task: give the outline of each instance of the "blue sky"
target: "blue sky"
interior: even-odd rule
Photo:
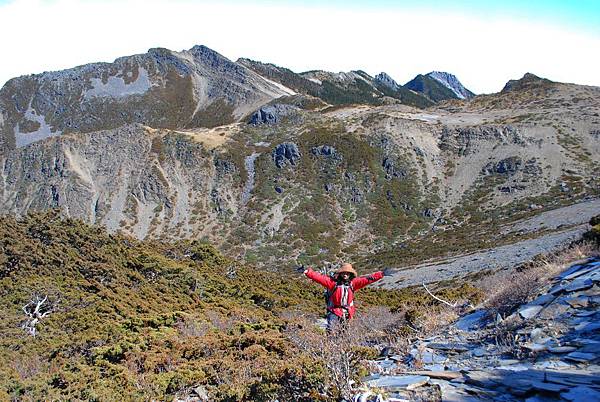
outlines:
[[[472,1],[398,1],[386,0],[280,1],[262,0],[250,2],[236,0],[218,1],[172,0],[0,0],[0,48],[3,58],[0,68],[0,85],[15,76],[67,68],[96,61],[110,62],[121,56],[146,52],[150,47],[163,47],[178,51],[201,43],[233,60],[242,57],[278,64],[298,72],[314,69],[333,71],[363,70],[372,75],[385,71],[402,85],[418,74],[435,70],[453,72],[467,87],[477,93],[498,92],[507,81],[529,72],[558,81],[600,86],[600,0],[550,1]]]
[[[502,16],[514,18],[530,19],[568,26],[577,29],[588,30],[592,32],[600,33],[600,0],[506,0],[502,1],[494,0],[485,1],[479,0],[376,0],[365,1],[361,0],[329,0],[325,2],[321,0],[286,1],[278,0],[260,0],[252,3],[272,5],[284,3],[310,7],[319,7],[325,3],[339,8],[378,9],[388,10],[392,9],[407,10],[444,10],[472,15],[481,18],[486,18]],[[230,3],[249,3],[243,1],[229,0]]]

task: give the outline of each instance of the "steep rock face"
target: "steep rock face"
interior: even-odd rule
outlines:
[[[436,80],[445,86],[453,91],[457,98],[462,99],[469,99],[475,96],[472,92],[465,88],[455,75],[446,72],[433,71],[426,75]]]
[[[91,223],[104,224],[111,232],[119,229],[130,232],[138,237],[155,236],[161,233],[171,237],[191,237],[196,230],[202,233],[209,230],[220,215],[238,209],[231,202],[239,197],[239,174],[233,166],[206,152],[200,144],[183,135],[149,129],[139,125],[129,125],[116,129],[49,140],[13,151],[10,155],[2,158],[2,185],[1,210],[19,215],[31,209],[60,208],[66,215],[83,219]]]
[[[262,77],[241,65],[234,63],[217,53],[203,46],[196,46],[188,51],[175,52],[165,49],[150,49],[148,53],[120,58],[111,63],[94,63],[67,70],[20,77],[11,80],[0,90],[1,140],[5,147],[20,147],[42,139],[72,132],[88,132],[112,128],[131,123],[140,123],[162,128],[212,127],[236,121],[270,100],[293,92]]]
[[[395,91],[399,89],[400,85],[387,74],[385,72],[381,72],[381,73],[375,76],[374,80],[379,83]]]

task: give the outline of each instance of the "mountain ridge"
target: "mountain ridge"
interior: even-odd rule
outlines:
[[[294,258],[312,264],[348,258],[375,266],[418,263],[420,250],[436,256],[515,240],[516,234],[500,232],[499,225],[598,195],[600,166],[593,156],[599,152],[598,88],[556,83],[531,86],[465,100],[449,99],[435,104],[422,95],[401,87],[395,91],[359,69],[344,75],[317,71],[298,74],[274,65],[242,59],[237,64],[202,46],[178,53],[156,48],[136,59],[124,58],[112,71],[105,66],[96,75],[77,80],[74,91],[62,81],[53,84],[50,78],[16,80],[0,91],[4,150],[0,154],[0,209],[21,216],[31,210],[58,207],[66,214],[141,238],[211,240],[230,256],[253,262],[262,267],[275,266],[288,267]],[[78,96],[82,104],[49,102],[69,98],[51,91],[62,86]],[[14,126],[21,137],[41,133],[37,141],[15,147]],[[429,105],[425,111],[405,103],[402,97],[411,96]],[[473,224],[486,228],[475,235],[466,233]],[[163,96],[144,98],[148,91],[161,89]],[[92,109],[97,99],[109,99],[100,109]],[[72,118],[52,120],[53,110]],[[176,110],[162,115],[162,106]],[[164,83],[170,80],[180,85],[172,88]],[[76,78],[70,70],[65,81]],[[103,113],[109,106],[114,113]]]

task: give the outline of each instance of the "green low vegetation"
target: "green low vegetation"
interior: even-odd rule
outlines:
[[[0,400],[164,400],[187,395],[200,387],[218,401],[267,400],[337,400],[340,392],[328,379],[323,360],[306,352],[291,340],[303,335],[303,328],[298,328],[299,316],[312,321],[323,313],[322,289],[305,279],[257,270],[224,257],[207,243],[183,241],[175,243],[139,241],[73,220],[60,218],[57,210],[29,215],[21,220],[0,216],[0,332]],[[364,289],[359,296],[361,312],[375,304],[398,312],[424,307],[431,310],[433,302],[419,290],[390,291]],[[475,297],[474,289],[459,288],[442,290],[441,296],[453,297],[455,293]],[[33,313],[35,302],[44,300],[38,312],[48,314],[33,324],[25,312]],[[360,359],[352,362],[359,367]],[[353,373],[365,373],[357,368]]]

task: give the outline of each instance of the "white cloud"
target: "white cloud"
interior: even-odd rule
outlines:
[[[0,30],[3,61],[0,65],[0,85],[11,77],[50,70],[62,69],[97,61],[111,61],[118,57],[143,52],[152,47],[164,47],[174,50],[188,49],[195,44],[203,44],[234,60],[241,56],[285,66],[295,71],[318,69],[340,71],[361,68],[372,75],[384,71],[403,84],[417,74],[437,70],[452,72],[469,88],[478,93],[499,91],[508,79],[521,77],[527,71],[554,80],[600,86],[600,59],[596,51],[600,46],[600,37],[555,26],[525,21],[442,14],[438,12],[386,10],[369,10],[316,7],[204,3],[189,1],[73,1],[16,0],[0,7]]]

